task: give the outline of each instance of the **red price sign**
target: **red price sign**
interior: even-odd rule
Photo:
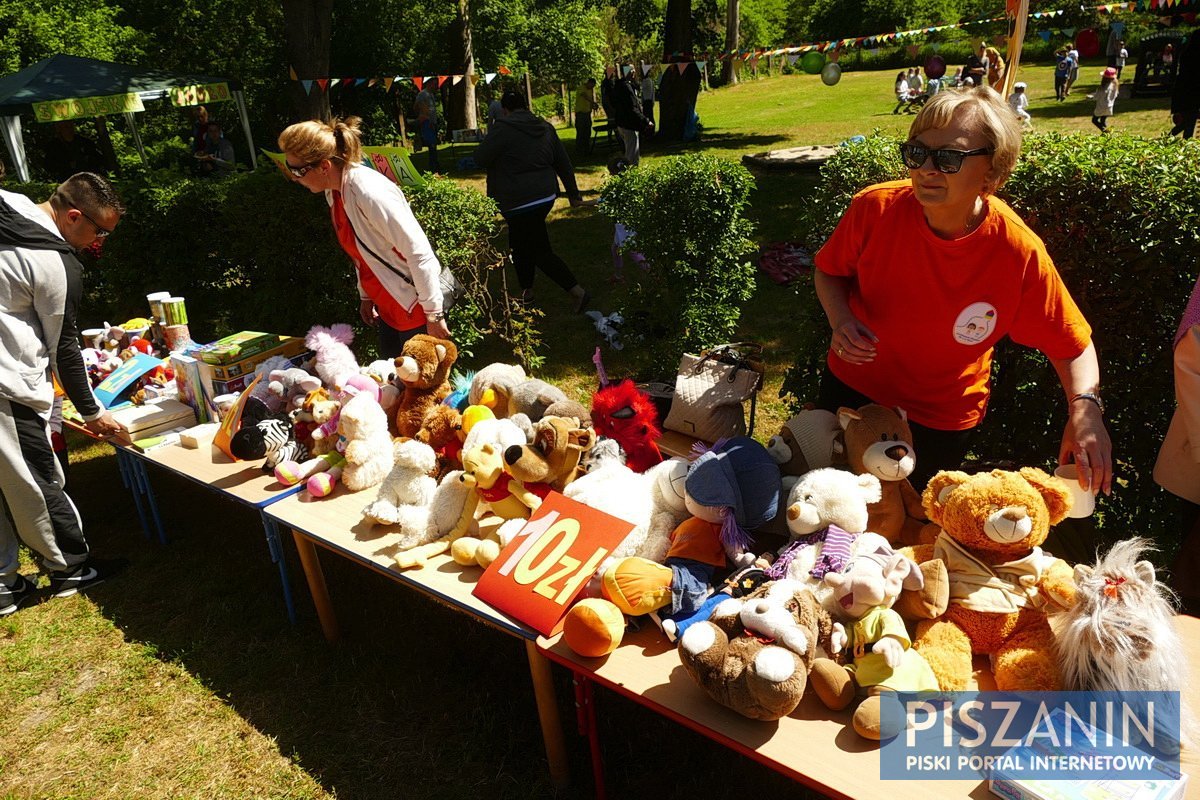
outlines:
[[[481,576],[472,593],[494,607],[545,635],[549,635],[579,592],[607,557],[633,529],[634,525],[552,492],[500,555]]]

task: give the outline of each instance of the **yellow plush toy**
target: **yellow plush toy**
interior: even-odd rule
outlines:
[[[531,484],[527,486],[504,471],[503,448],[491,441],[463,453],[463,472],[459,480],[476,490],[469,493],[458,522],[448,536],[451,541],[451,555],[457,563],[466,566],[476,564],[486,568],[501,551],[500,539],[481,539],[464,535],[472,524],[480,500],[486,501],[493,515],[506,520],[528,518],[540,505],[551,488],[544,484]]]
[[[934,544],[915,547],[918,562],[934,557],[944,560],[949,578],[951,603],[943,616],[919,624],[914,646],[931,665],[942,690],[964,690],[972,676],[972,653],[990,655],[997,686],[1000,690],[1061,690],[1062,682],[1054,652],[1054,639],[1046,614],[1050,607],[1070,608],[1074,602],[1073,570],[1069,564],[1040,550],[1051,526],[1064,519],[1070,507],[1069,489],[1059,480],[1036,468],[1023,468],[1018,472],[999,470],[974,475],[948,470],[936,474],[924,492],[923,503],[929,518],[943,529]]]

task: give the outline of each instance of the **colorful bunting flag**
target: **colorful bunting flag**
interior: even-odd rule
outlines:
[[[313,82],[312,80],[302,80],[301,83],[306,95],[312,94],[311,93]]]
[[[424,80],[424,78],[420,76],[413,76],[412,79],[413,82],[418,91],[422,91]]]
[[[389,92],[396,78],[391,76],[383,78],[385,93]]]
[[[633,67],[630,65],[622,65],[621,69],[623,77],[627,77],[632,71]]]
[[[290,79],[294,81],[299,79],[293,66],[289,66],[289,75]]]
[[[697,61],[696,64],[698,69],[703,73],[706,67],[707,61]]]
[[[679,62],[676,66],[680,75],[683,75],[689,66],[689,62]],[[753,61],[757,62],[757,55]]]
[[[1038,30],[1037,34],[1044,42],[1049,43],[1051,36],[1051,31],[1047,30]]]
[[[504,75],[509,75],[513,73],[508,68],[504,66],[500,66],[498,69],[498,73]]]
[[[652,68],[651,64],[646,63],[642,62],[641,66],[643,77],[649,74]]]
[[[452,78],[452,86],[456,86],[463,80],[463,75],[453,75]]]
[[[341,79],[336,78],[332,78],[329,82],[329,88],[331,89],[337,86]]]
[[[328,79],[317,79],[316,82],[322,91],[326,90],[326,89],[328,83]]]
[[[493,72],[489,72],[484,74],[484,83],[487,84],[491,84],[491,83],[498,73]]]

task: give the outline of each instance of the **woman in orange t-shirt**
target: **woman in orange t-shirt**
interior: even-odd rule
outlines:
[[[908,142],[900,147],[911,179],[872,186],[859,193],[816,258],[815,287],[834,334],[817,405],[828,410],[874,402],[905,409],[913,432],[918,468],[912,479],[918,490],[934,471],[957,468],[966,452],[970,433],[986,414],[993,346],[1004,336],[1043,352],[1050,359],[1065,389],[1069,414],[1059,453],[1060,464],[1073,459],[1079,467],[1080,485],[1093,491],[1111,491],[1111,443],[1102,419],[1098,363],[1088,324],[1069,295],[1042,242],[1004,202],[993,196],[1011,174],[1020,150],[1021,126],[1003,99],[989,87],[933,96],[912,123]]]

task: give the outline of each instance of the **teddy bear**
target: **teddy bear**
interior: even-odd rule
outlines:
[[[305,340],[306,346],[315,353],[314,369],[326,387],[332,389],[343,384],[347,377],[359,372],[359,366],[349,346],[354,340],[353,330],[350,325],[343,323],[336,323],[329,328],[319,325],[312,326],[306,335]]]
[[[512,445],[504,451],[505,470],[512,476],[524,484],[543,483],[560,492],[576,478],[581,456],[591,448],[595,439],[595,433],[589,428],[581,428],[574,418],[565,418],[548,416],[534,424],[534,440],[530,445]]]
[[[809,670],[820,647],[829,652],[836,626],[829,614],[799,581],[781,580],[767,583],[743,599],[727,599],[718,606],[710,620],[691,626],[679,640],[678,651],[684,668],[713,700],[749,718],[761,720],[777,720],[791,713],[802,699],[807,683]]]
[[[849,706],[858,697],[863,699],[853,714],[852,727],[862,737],[875,741],[883,738],[883,704],[887,692],[937,691],[939,687],[931,668],[919,652],[913,649],[904,620],[891,607],[911,576],[920,575],[915,564],[901,554],[876,552],[854,556],[846,571],[825,573],[822,580],[832,591],[832,603],[824,605],[844,627],[844,634],[834,633],[833,649],[845,655],[842,664],[829,658],[817,658],[810,669],[809,682],[821,701],[830,709],[839,711]]]
[[[931,542],[937,535],[936,527],[927,524],[920,496],[907,479],[915,467],[915,453],[911,444],[912,436],[904,409],[887,407],[877,404],[869,404],[858,409],[838,408],[838,419],[843,431],[845,455],[850,470],[857,474],[872,474],[881,480],[882,497],[871,505],[867,529],[881,535],[893,544],[906,545]]]
[[[410,439],[395,441],[392,449],[393,466],[380,485],[377,498],[363,509],[363,517],[368,521],[386,525],[400,525],[402,535],[409,535],[426,529],[429,518],[429,509],[437,485],[431,474],[436,468],[437,460],[434,451],[426,444]]]
[[[395,405],[391,428],[394,435],[400,437],[418,437],[421,431],[434,425],[433,419],[440,416],[451,417],[453,410],[441,404],[442,400],[450,394],[451,388],[448,379],[452,367],[457,358],[457,348],[452,341],[438,338],[425,334],[418,334],[405,342],[401,354],[395,360],[397,379],[403,384],[403,393]],[[426,416],[432,417],[427,423]]]
[[[926,488],[922,499],[929,518],[942,529],[934,544],[914,547],[920,561],[940,557],[948,571],[950,605],[941,617],[918,624],[914,646],[929,662],[943,691],[965,690],[972,673],[972,653],[989,655],[999,691],[1062,690],[1062,677],[1055,659],[1054,638],[1047,616],[1048,609],[1069,609],[1074,603],[1075,587],[1071,565],[1040,550],[1052,526],[1066,517],[1072,499],[1067,485],[1039,469],[1026,467],[1016,471],[997,470],[971,475],[956,471],[939,471]]]
[[[339,416],[338,433],[345,441],[343,452],[346,463],[340,478],[348,490],[355,492],[378,485],[392,468],[392,441],[387,429],[387,417],[378,403],[369,394],[361,393],[351,398],[342,408]]]
[[[509,399],[514,388],[528,378],[522,366],[496,362],[488,365],[478,371],[472,379],[468,397],[469,405],[483,405],[489,407],[498,419],[510,416]]]
[[[779,465],[782,475],[801,476],[812,470],[830,467],[845,467],[843,432],[837,416],[829,411],[814,409],[805,409],[786,421],[778,433],[767,442],[768,451]]]
[[[298,425],[302,423],[307,424],[307,436],[312,443],[310,448],[314,455],[322,455],[332,451],[337,440],[337,425],[343,402],[333,398],[324,387],[320,387],[307,395],[299,411],[294,413],[292,417]]]

